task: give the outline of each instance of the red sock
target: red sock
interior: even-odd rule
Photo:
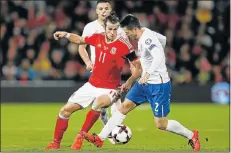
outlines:
[[[56,125],[54,135],[54,141],[60,143],[64,133],[67,129],[68,125],[68,123],[69,119],[63,119],[59,117],[58,116],[56,123]]]
[[[81,131],[88,132],[92,127],[99,117],[100,115],[100,111],[96,111],[92,109],[88,112],[88,113],[86,117],[85,121],[82,127]]]

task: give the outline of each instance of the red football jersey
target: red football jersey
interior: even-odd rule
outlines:
[[[125,61],[124,56],[125,58],[127,54],[129,54],[132,47],[128,41],[121,37],[120,37],[114,41],[109,43],[107,42],[104,34],[92,34],[94,35],[85,37],[85,41],[86,43],[95,47],[95,62],[93,71],[89,80],[90,83],[94,86],[100,88],[117,89],[121,82],[121,72],[122,68],[125,63]]]

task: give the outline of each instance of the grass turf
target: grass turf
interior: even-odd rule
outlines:
[[[57,114],[63,104],[57,103],[32,103],[28,104],[24,103],[22,104],[16,103],[12,104],[2,103],[1,106],[1,151],[8,152],[6,151],[15,152],[47,152],[44,148],[52,139],[54,127],[55,125]],[[136,152],[151,152],[155,151],[162,152],[182,152],[191,151],[191,147],[187,144],[187,140],[180,136],[168,132],[157,130],[154,124],[152,111],[148,105],[144,105],[138,107],[126,117],[124,124],[128,125],[132,130],[133,136],[130,142],[124,145],[112,145],[109,141],[105,141],[103,148],[97,148],[85,141],[83,147],[82,151],[112,152],[123,152],[127,151]],[[171,112],[167,118],[177,120],[182,124],[191,129],[198,129],[200,133],[201,147],[201,151],[206,152],[216,152],[220,151],[227,152],[230,150],[229,127],[230,123],[229,116],[229,106],[225,105],[205,104],[201,103],[193,104],[175,104],[171,104]],[[73,152],[70,147],[78,131],[83,123],[86,114],[89,109],[88,109],[74,113],[70,119],[69,127],[64,136],[61,149],[57,151]],[[101,121],[97,121],[97,122],[90,132],[100,132],[101,128],[103,127]],[[209,141],[205,141],[207,137]]]

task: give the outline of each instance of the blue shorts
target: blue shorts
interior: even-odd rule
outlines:
[[[169,81],[170,82],[159,84],[139,84],[137,81],[134,85],[129,91],[126,96],[126,98],[132,101],[137,105],[139,105],[148,101],[151,105],[152,110],[155,117],[165,117],[169,114],[170,110],[170,106],[171,90],[171,82]]]

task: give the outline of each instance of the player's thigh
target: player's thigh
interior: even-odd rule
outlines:
[[[97,88],[95,92],[96,97],[96,101],[95,99],[94,104],[95,102],[102,107],[107,107],[111,105],[113,100],[116,96],[118,94],[118,90],[114,89],[98,88]]]
[[[139,105],[146,102],[147,101],[147,97],[146,99],[144,88],[143,85],[142,85],[137,82],[136,82],[128,92],[126,96],[126,100],[127,99],[133,102],[137,105]]]
[[[96,98],[93,103],[92,106],[93,109],[96,110],[101,110],[102,108],[106,108],[111,105],[111,100],[109,96],[107,95],[109,94],[105,94],[101,95],[97,97]]]
[[[80,88],[72,94],[68,100],[68,104],[74,104],[72,103],[80,105],[82,108],[86,108],[87,107],[93,102],[96,97],[95,94],[95,90],[96,90],[94,86],[93,86],[89,83],[88,82],[86,83]]]
[[[83,107],[78,104],[74,103],[68,103],[66,104],[61,108],[60,113],[62,115],[65,117],[69,117],[72,113],[81,109],[83,109],[81,108]]]
[[[165,83],[156,85],[151,85],[148,90],[149,90],[151,94],[147,94],[147,96],[148,100],[151,105],[154,116],[158,118],[166,117],[169,113],[170,112],[170,108],[171,90],[171,83],[169,82]]]

